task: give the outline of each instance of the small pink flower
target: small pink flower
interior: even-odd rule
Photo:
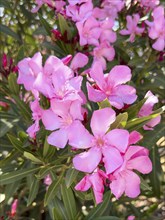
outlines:
[[[159,102],[157,97],[153,95],[151,91],[148,91],[145,96],[145,98],[147,98],[146,102],[144,104],[141,108],[138,114],[139,117],[143,117],[148,116],[151,114],[152,114],[154,105]],[[157,116],[157,117],[152,119],[143,126],[144,129],[147,130],[153,130],[153,126],[154,127],[158,124],[160,123],[161,117],[162,116]]]
[[[120,34],[125,35],[130,35],[130,42],[134,42],[135,38],[135,36],[143,33],[144,32],[144,28],[140,28],[137,26],[140,19],[140,18],[139,14],[134,14],[132,17],[128,15],[126,18],[127,22],[127,29],[122,30],[121,29]]]
[[[154,18],[153,22],[146,21],[149,27],[149,37],[154,40],[156,40],[154,44],[152,46],[155,50],[162,51],[164,50],[165,46],[165,23],[164,8],[161,6],[157,7],[153,10],[153,18]]]
[[[103,200],[104,185],[104,181],[106,177],[105,178],[106,174],[101,170],[97,169],[91,174],[87,174],[75,187],[76,190],[82,191],[86,191],[90,188],[92,187],[92,189],[93,189],[96,201],[96,204],[98,204],[102,202]]]
[[[118,65],[112,68],[112,69],[109,73],[104,75],[103,72],[101,65],[97,62],[95,62],[91,70],[90,75],[92,79],[96,82],[98,89],[93,88],[88,82],[87,84],[88,94],[89,100],[96,102],[100,102],[104,100],[107,97],[111,105],[118,109],[124,108],[124,104],[131,104],[135,101],[137,97],[136,94],[136,90],[131,86],[127,85],[123,85],[131,79],[131,72],[130,68],[124,65]]]
[[[12,217],[15,216],[18,204],[18,199],[15,199],[12,204],[11,207],[11,215]]]
[[[52,181],[51,177],[49,176],[51,175],[47,175],[44,179],[44,184],[48,186],[51,185]]]
[[[111,182],[110,185],[110,189],[117,199],[125,192],[125,193],[128,197],[133,198],[137,197],[140,193],[140,179],[138,175],[131,170],[136,170],[143,174],[147,174],[151,172],[152,170],[152,165],[151,161],[148,157],[149,153],[148,149],[145,148],[140,146],[129,146],[123,157],[123,162],[122,166],[115,171],[110,177]]]
[[[135,220],[135,216],[131,215],[129,216],[128,216],[127,220]]]
[[[103,160],[106,172],[108,174],[113,172],[122,165],[123,161],[122,157],[120,152],[124,153],[128,145],[129,139],[129,135],[128,131],[121,129],[115,129],[108,132],[109,127],[115,120],[115,112],[110,108],[106,108],[97,110],[93,113],[90,124],[93,136],[85,129],[83,125],[76,126],[72,127],[72,132],[70,138],[70,145],[78,149],[89,149],[89,150],[77,155],[73,159],[73,164],[76,169],[81,171],[90,173],[94,171],[102,159],[103,156]],[[111,158],[111,160],[108,159]]]
[[[100,36],[101,32],[101,27],[100,29],[99,22],[92,16],[90,17],[86,20],[83,22],[81,21],[76,23],[77,28],[79,33],[80,39],[80,45],[83,46],[87,44],[97,46],[99,45],[99,41],[98,40]]]
[[[47,110],[43,110],[42,113],[42,121],[44,125],[47,130],[53,131],[48,137],[47,142],[52,145],[60,148],[64,148],[66,145],[72,134],[74,125],[79,127],[80,121],[84,120],[83,119],[81,107],[81,103],[77,100],[72,102],[70,101],[58,101],[54,99],[54,101],[52,98],[51,103],[51,108]]]

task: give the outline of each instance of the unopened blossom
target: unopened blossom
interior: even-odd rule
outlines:
[[[70,135],[75,134],[73,130],[74,125],[79,127],[80,122],[78,122],[83,120],[83,119],[81,107],[81,104],[79,100],[73,101],[58,101],[54,99],[54,101],[52,98],[51,103],[51,108],[46,110],[43,110],[42,117],[42,121],[44,125],[47,130],[53,131],[48,137],[47,142],[52,145],[60,148],[64,148],[70,138]]]
[[[81,21],[76,23],[76,27],[77,27],[80,39],[80,45],[83,46],[87,44],[97,46],[99,45],[99,41],[98,40],[100,36],[101,32],[101,27],[100,29],[99,22],[92,16],[83,22],[84,21]]]
[[[153,22],[146,21],[149,27],[149,37],[154,40],[155,40],[154,44],[152,46],[154,49],[159,51],[163,51],[165,47],[165,17],[164,10],[163,6],[159,6],[154,9],[152,14],[154,19]]]
[[[32,118],[34,122],[27,130],[27,132],[31,138],[35,138],[36,136],[36,132],[38,132],[40,128],[39,123],[40,120],[42,115],[42,110],[39,104],[38,100],[34,100],[34,101],[30,103],[30,107],[32,111]]]
[[[156,103],[158,103],[158,98],[154,95],[153,95],[151,91],[148,91],[145,96],[145,98],[147,98],[146,102],[144,104],[141,108],[138,114],[139,117],[143,117],[148,116],[153,113],[153,108]],[[153,130],[153,126],[154,127],[158,124],[160,123],[161,117],[160,115],[158,116],[157,117],[152,119],[143,126],[144,129],[147,130]]]
[[[114,194],[117,199],[121,197],[121,196],[125,191],[125,193],[128,197],[133,198],[137,197],[140,193],[140,177],[132,170],[136,170],[139,172],[143,174],[147,174],[151,172],[152,170],[152,164],[150,159],[149,158],[149,153],[148,149],[145,148],[140,146],[129,146],[123,157],[123,162],[122,166],[115,171],[110,177],[111,182],[110,185],[111,192]]]
[[[127,22],[127,26],[126,24],[127,29],[122,30],[121,29],[120,34],[125,35],[130,35],[130,39],[129,37],[130,42],[134,42],[136,34],[137,35],[139,35],[143,33],[144,32],[144,28],[140,28],[138,27],[138,23],[140,19],[140,18],[139,14],[135,14],[132,16],[128,15],[126,18]]]
[[[113,172],[122,165],[123,161],[121,154],[125,152],[129,142],[129,134],[127,130],[121,129],[116,129],[108,131],[111,124],[115,121],[116,117],[115,116],[115,112],[110,108],[103,108],[105,109],[95,110],[92,116],[90,125],[93,135],[92,135],[85,129],[83,125],[75,126],[72,127],[72,132],[70,138],[70,145],[78,149],[89,149],[89,150],[77,155],[73,159],[73,164],[76,169],[81,171],[90,173],[94,171],[100,162],[102,160],[103,160],[105,168],[107,175]]]
[[[112,69],[109,73],[104,75],[102,67],[99,62],[95,62],[91,70],[90,75],[92,79],[96,82],[96,86],[92,87],[93,86],[88,83],[87,82],[88,96],[89,100],[96,102],[100,102],[102,101],[106,98],[108,99],[111,105],[118,109],[124,108],[124,104],[131,104],[135,101],[137,97],[136,95],[136,91],[132,86],[126,85],[122,85],[131,80],[131,71],[129,67],[124,65],[118,65],[112,68]]]
[[[104,181],[106,178],[106,174],[101,170],[97,169],[91,174],[87,174],[75,187],[76,190],[82,191],[86,191],[90,188],[92,187],[95,196],[96,204],[102,203],[101,202],[103,201],[104,185]]]
[[[115,55],[115,51],[113,47],[107,42],[103,42],[102,44],[101,42],[99,46],[94,48],[92,53],[93,55],[94,61],[93,59],[94,64],[95,62],[99,62],[103,69],[104,70],[105,70],[107,65],[106,64],[106,60],[111,61],[114,59]]]
[[[11,207],[11,216],[14,217],[15,216],[18,204],[18,199],[15,199],[12,204]]]

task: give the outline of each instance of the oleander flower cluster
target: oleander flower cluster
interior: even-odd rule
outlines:
[[[131,68],[127,65],[119,64],[109,67],[116,55],[115,46],[119,36],[125,35],[131,43],[144,34],[148,35],[151,40],[152,47],[158,51],[164,50],[165,33],[163,29],[165,20],[164,17],[163,7],[159,5],[159,1],[145,1],[141,0],[130,2],[122,0],[116,1],[102,0],[99,4],[95,4],[93,0],[70,0],[66,1],[36,0],[37,6],[31,10],[36,13],[44,3],[55,12],[55,16],[59,13],[73,24],[77,32],[77,47],[73,54],[62,58],[52,55],[49,56],[43,64],[41,52],[38,52],[32,57],[25,58],[18,63],[18,69],[19,71],[17,83],[22,84],[27,92],[32,94],[33,100],[30,104],[32,114],[33,124],[28,127],[27,132],[30,138],[35,139],[41,127],[48,131],[47,143],[59,149],[67,148],[74,153],[72,160],[73,168],[84,173],[84,177],[76,184],[75,189],[81,191],[86,191],[92,187],[95,196],[96,204],[102,202],[103,198],[104,190],[110,189],[114,196],[118,199],[124,194],[131,198],[137,197],[140,193],[140,180],[139,173],[144,174],[149,174],[152,170],[152,165],[149,155],[149,151],[146,146],[140,146],[138,142],[142,139],[142,135],[138,131],[134,130],[130,131],[123,126],[114,127],[119,115],[132,105],[134,104],[138,97],[136,93],[136,89],[131,82],[132,74]],[[135,119],[146,117],[152,114],[154,105],[158,102],[158,98],[150,91],[148,91]],[[138,11],[134,14],[126,15],[124,24],[120,24],[120,12],[133,6],[137,6]],[[160,115],[156,116],[142,125],[144,130],[152,130],[160,121]],[[53,30],[52,32],[57,38],[62,40],[60,30]],[[48,185],[52,182],[49,175],[44,181]],[[41,101],[46,100],[47,105],[44,108]],[[144,13],[148,14],[143,22]],[[150,14],[153,16],[151,20]]]
[[[49,144],[59,149],[71,146],[71,151],[80,151],[73,158],[73,167],[79,171],[84,172],[85,176],[75,187],[76,190],[85,191],[92,187],[95,197],[97,203],[102,203],[104,188],[108,186],[117,199],[124,193],[129,197],[133,198],[139,195],[140,191],[140,178],[135,171],[146,174],[152,171],[152,164],[149,158],[149,151],[144,147],[136,144],[142,137],[139,132],[135,131],[130,132],[123,128],[119,128],[111,129],[111,125],[116,121],[117,114],[116,112],[121,110],[126,105],[131,105],[137,99],[136,89],[126,83],[130,81],[131,77],[131,71],[129,67],[125,65],[117,65],[112,68],[110,72],[104,74],[102,66],[96,61],[88,71],[86,86],[88,95],[86,96],[82,89],[83,76],[77,74],[77,70],[85,66],[88,62],[88,57],[81,53],[77,53],[73,59],[71,55],[60,59],[54,56],[50,56],[42,66],[42,55],[38,52],[31,58],[26,58],[18,63],[19,72],[18,83],[24,85],[25,89],[33,94],[34,99],[30,105],[32,112],[32,117],[34,122],[27,130],[30,137],[35,139],[37,133],[40,129],[40,125],[50,132],[47,140]],[[139,117],[143,117],[152,113],[153,105],[157,102],[157,98],[149,91],[146,96],[148,98],[142,107],[139,112]],[[109,106],[92,111],[92,116],[88,117],[88,111],[86,107],[88,103],[88,99],[97,104],[106,100],[109,104]],[[144,129],[153,128],[160,120],[159,115],[155,122],[149,121],[144,127]],[[43,96],[46,98],[49,104],[45,110],[41,105],[40,102]],[[88,126],[85,121],[86,117],[88,120]]]

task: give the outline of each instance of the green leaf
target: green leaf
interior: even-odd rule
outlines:
[[[43,26],[48,34],[49,35],[51,35],[51,30],[52,28],[49,24],[42,16],[39,12],[38,15],[40,19],[40,21]]]
[[[56,195],[58,191],[60,185],[62,181],[63,176],[62,174],[59,178],[58,176],[58,179],[54,180],[48,188],[48,189],[45,195],[44,201],[44,205],[45,207],[48,203],[52,202],[51,201]]]
[[[107,209],[110,209],[111,202],[110,201],[111,196],[110,192],[106,192],[106,194],[104,196],[104,201],[95,208],[94,208],[90,211],[88,215],[85,219],[86,220],[92,220],[96,218],[96,217],[100,217],[101,216],[105,213]]]
[[[12,30],[8,27],[6,25],[0,24],[0,32],[4,34],[8,35],[17,40],[20,41],[20,39],[18,35]]]
[[[151,188],[146,181],[147,180],[144,180],[141,176],[140,178],[140,186],[142,190],[152,191],[151,190]]]
[[[2,136],[6,135],[6,133],[10,131],[14,126],[15,125],[18,123],[19,119],[15,118],[17,119],[9,120],[7,120],[2,118],[1,120],[0,118],[0,137],[4,137]]]
[[[28,206],[33,202],[36,197],[38,193],[39,187],[39,180],[34,177],[33,180],[33,181],[31,185],[28,198],[27,202],[27,206]]]
[[[10,198],[16,193],[17,189],[18,188],[20,184],[20,180],[18,181],[16,181],[10,184],[6,185],[5,190],[5,198],[6,204]]]
[[[9,90],[10,88],[11,93],[15,94],[16,95],[20,94],[19,93],[19,85],[17,83],[17,78],[16,74],[12,73],[11,73],[8,78]]]
[[[61,186],[61,191],[62,197],[64,204],[65,210],[66,208],[67,218],[70,219],[75,219],[76,213],[77,215],[76,204],[74,196],[72,189],[70,188],[66,189],[68,188],[66,186],[64,182]]]
[[[65,181],[67,188],[69,188],[75,180],[79,172],[80,171],[78,171],[73,168],[69,168],[66,173]]]
[[[13,182],[24,178],[24,177],[28,177],[27,176],[34,173],[40,169],[40,167],[36,167],[34,168],[30,168],[24,169],[13,171],[7,174],[2,174],[0,180],[0,184],[3,185],[5,184],[9,184]]]
[[[48,144],[47,139],[47,138],[46,136],[43,150],[43,157],[47,159],[50,159],[53,155],[54,157],[54,154],[56,150],[56,148]]]
[[[150,179],[150,183],[152,187],[154,195],[158,197],[159,198],[160,198],[161,192],[161,185],[160,183],[162,174],[162,170],[160,161],[160,157],[157,145],[155,144],[153,148],[152,148],[150,153],[150,157],[152,161],[153,168],[151,173],[149,175]]]
[[[97,220],[119,220],[121,219],[115,216],[102,216],[94,219]]]
[[[123,128],[126,126],[127,121],[128,117],[128,113],[126,111],[125,113],[121,113],[117,116],[115,121],[110,127],[110,129]]]
[[[106,108],[107,107],[111,107],[109,100],[107,98],[101,102],[98,102],[99,108],[100,109]]]
[[[43,162],[31,153],[27,152],[24,152],[24,157],[25,157],[30,160],[36,163],[41,163]]]
[[[22,152],[24,152],[23,146],[22,148],[23,144],[23,143],[15,137],[9,134],[7,134],[7,136],[9,139],[13,147],[20,152],[24,153]]]
[[[137,117],[138,113],[145,102],[146,102],[147,98],[144,98],[144,99],[138,102],[138,103],[131,106],[125,110],[128,114],[128,119],[131,119]]]
[[[51,215],[53,220],[68,220],[66,213],[66,211],[62,202],[59,198],[58,200],[58,197],[55,197],[52,201],[48,206],[49,210],[50,208]]]
[[[11,9],[10,4],[11,3],[7,0],[1,0],[0,3],[0,7],[3,7],[7,9]]]
[[[65,32],[66,31],[67,32],[67,36],[69,40],[72,38],[72,34],[70,30],[72,29],[69,27],[67,22],[65,18],[59,13],[58,16],[58,20],[60,29],[62,36]]]
[[[42,179],[47,175],[52,168],[50,167],[45,167],[41,168],[39,172],[35,175],[37,179],[41,180]]]

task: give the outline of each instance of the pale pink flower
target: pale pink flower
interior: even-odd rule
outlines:
[[[135,220],[135,216],[131,215],[127,217],[127,220]]]
[[[42,121],[44,125],[47,130],[53,131],[48,137],[47,142],[52,145],[60,148],[64,148],[70,138],[71,133],[73,132],[73,128],[71,128],[75,126],[79,127],[79,123],[81,125],[80,121],[84,120],[83,119],[80,100],[77,100],[72,102],[70,101],[58,101],[54,99],[54,101],[52,98],[51,103],[51,108],[46,110],[43,110],[42,117]]]
[[[78,30],[80,39],[80,45],[83,46],[87,44],[97,46],[99,45],[99,41],[98,40],[100,36],[101,32],[101,27],[100,29],[99,22],[92,16],[88,18],[88,19],[83,22],[81,21],[76,23],[76,26]]]
[[[97,169],[91,174],[87,174],[75,187],[76,190],[83,191],[87,191],[88,189],[92,187],[95,196],[96,204],[97,204],[101,203],[103,200],[104,185],[104,181],[106,177],[106,174],[101,170]]]
[[[31,59],[30,57],[26,58],[25,58],[18,63],[18,76],[17,83],[19,84],[23,84],[25,88],[25,89],[29,91],[34,89],[33,86],[34,83],[39,73],[41,73],[43,71],[42,64],[42,57],[40,53],[38,51]]]
[[[140,179],[138,175],[131,170],[136,170],[143,174],[147,174],[151,172],[152,170],[152,165],[151,161],[148,157],[149,153],[148,149],[145,148],[140,146],[129,146],[123,157],[123,162],[122,166],[115,171],[110,177],[111,182],[110,185],[110,189],[117,199],[121,197],[121,196],[125,191],[125,193],[128,197],[133,198],[137,197],[140,193]]]
[[[136,34],[137,35],[139,35],[143,33],[144,32],[144,28],[140,28],[137,26],[140,19],[140,18],[139,14],[135,14],[132,16],[128,15],[126,18],[127,22],[127,26],[126,24],[127,29],[122,30],[121,29],[120,34],[125,35],[130,35],[130,42],[134,42]]]
[[[30,107],[32,111],[32,119],[34,120],[34,124],[31,125],[27,130],[27,132],[31,138],[35,138],[36,136],[36,132],[39,131],[40,128],[39,123],[40,120],[42,115],[42,110],[39,104],[38,100],[34,100],[34,101],[30,103]]]
[[[148,91],[145,96],[145,98],[147,98],[146,102],[144,104],[141,108],[138,114],[139,117],[143,117],[148,116],[151,114],[152,114],[154,105],[159,102],[157,97],[153,95],[151,91]],[[154,127],[158,124],[160,123],[161,117],[162,116],[157,116],[157,117],[152,119],[143,126],[144,129],[147,130],[153,130],[153,126]]]
[[[110,43],[114,43],[116,40],[117,39],[116,34],[112,29],[114,25],[114,20],[109,18],[110,19],[106,19],[100,22],[101,31],[100,40],[102,42],[106,41]]]
[[[79,5],[68,5],[66,8],[66,14],[67,16],[72,18],[72,21],[76,22],[80,21],[82,22],[86,20],[86,19],[92,15],[93,9],[93,5],[91,0],[88,1],[83,4]]]
[[[105,75],[104,76],[102,67],[99,62],[95,62],[91,70],[90,74],[91,78],[95,81],[97,86],[96,89],[92,87],[89,83],[87,83],[88,95],[89,100],[96,102],[100,102],[104,100],[107,97],[111,105],[118,109],[119,109],[123,108],[124,104],[131,104],[135,101],[137,97],[136,95],[136,91],[132,86],[126,85],[122,85],[131,80],[131,72],[130,68],[124,65],[118,65],[112,68],[113,69],[109,72],[110,73]]]
[[[93,59],[94,64],[95,62],[99,62],[103,69],[104,71],[106,68],[106,60],[111,61],[114,59],[115,55],[115,51],[113,47],[108,43],[106,42],[101,43],[98,47],[96,47],[94,48],[92,53],[93,55],[94,61]]]
[[[102,160],[103,160],[105,168],[107,175],[113,172],[122,165],[123,161],[121,154],[125,152],[129,142],[129,134],[127,130],[121,129],[115,129],[108,132],[109,127],[115,120],[115,112],[110,108],[103,108],[105,109],[95,110],[92,116],[90,125],[93,135],[93,136],[85,129],[83,125],[79,126],[72,126],[72,133],[70,137],[70,145],[78,149],[86,149],[90,148],[89,150],[80,154],[76,155],[73,159],[73,164],[76,169],[81,171],[90,173],[94,171],[100,162]]]
[[[152,46],[155,50],[162,51],[164,50],[165,46],[165,23],[164,8],[161,6],[157,7],[153,10],[153,18],[154,18],[153,22],[150,22],[146,21],[146,22],[149,26],[149,37],[154,40],[156,40],[154,44]]]
[[[48,186],[51,185],[52,181],[51,176],[48,174],[44,179],[44,184]]]

